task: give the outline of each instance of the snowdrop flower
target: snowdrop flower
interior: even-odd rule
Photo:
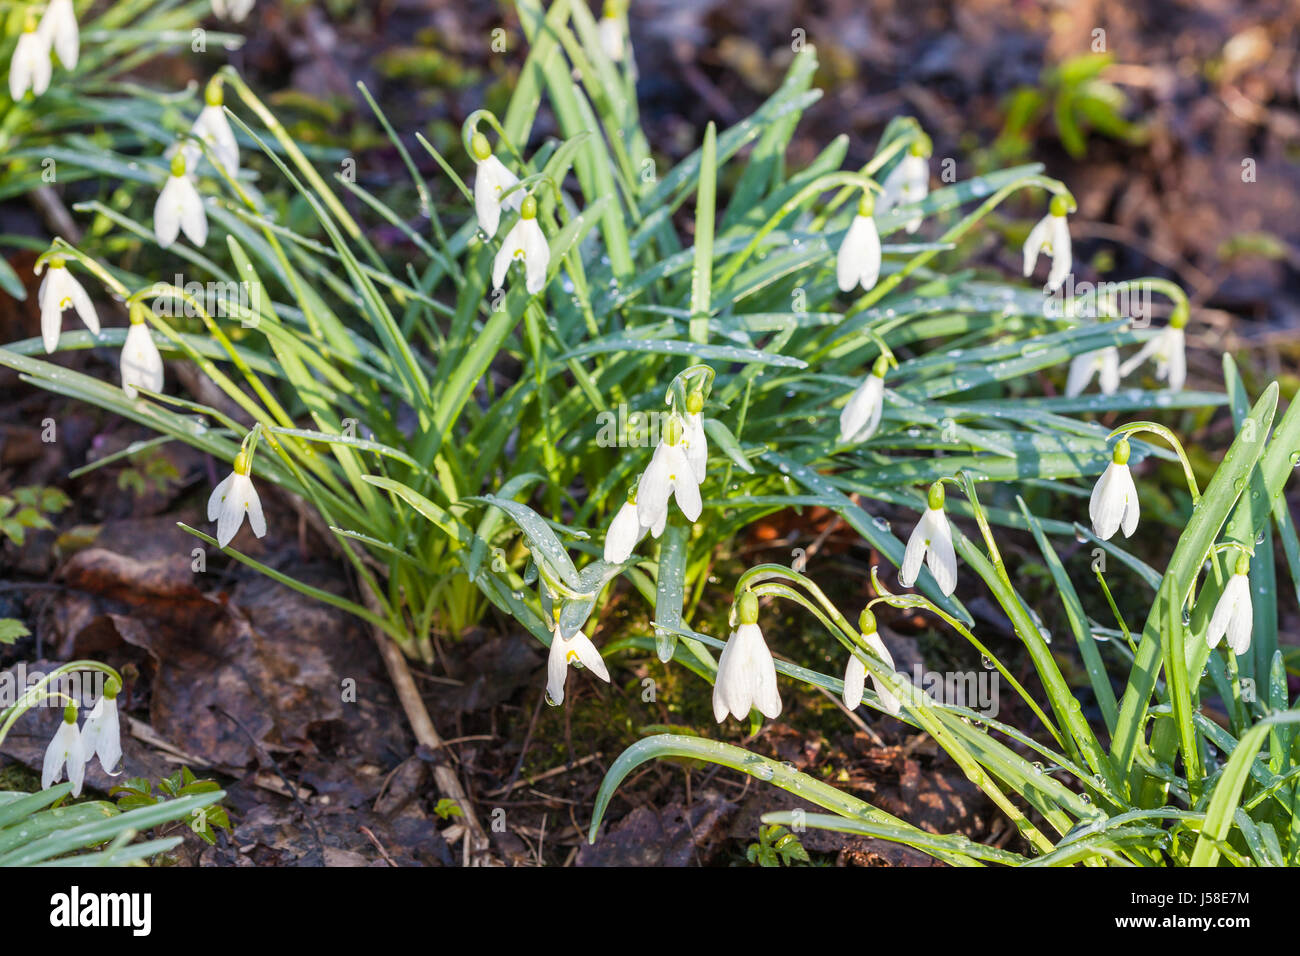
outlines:
[[[638,516],[636,488],[634,486],[612,521],[607,532],[604,545],[604,560],[609,563],[618,564],[627,560],[636,546],[644,537],[649,528],[640,523]]]
[[[131,324],[126,337],[120,359],[122,386],[127,398],[134,399],[138,396],[137,387],[159,394],[163,387],[163,366],[161,356],[143,314],[144,307],[137,303],[132,306],[130,317]]]
[[[74,8],[73,0],[50,0],[38,29],[47,48],[52,48],[65,68],[69,70],[75,69],[79,58],[79,31]]]
[[[170,175],[160,194],[155,206],[154,219],[155,234],[160,247],[167,248],[174,243],[182,231],[195,247],[201,247],[205,244],[208,232],[207,218],[202,199],[193,181],[186,173],[187,165],[185,150],[181,149],[172,156]]]
[[[620,62],[624,59],[625,51],[625,42],[623,25],[619,17],[616,3],[607,0],[603,9],[603,14],[598,27],[600,43],[605,54],[612,62]]]
[[[1130,537],[1136,528],[1139,520],[1139,504],[1136,488],[1127,463],[1131,453],[1130,444],[1126,439],[1120,439],[1113,450],[1112,463],[1107,467],[1094,487],[1090,500],[1089,513],[1095,535],[1103,540],[1109,540],[1122,526],[1125,537]]]
[[[253,9],[256,0],[212,0],[213,13],[220,18],[229,19],[235,22],[242,22]]]
[[[860,443],[869,440],[879,427],[883,413],[884,379],[888,365],[888,359],[883,354],[876,359],[872,371],[854,392],[841,412],[839,423],[839,442],[844,443]]]
[[[686,419],[683,434],[682,443],[686,450],[686,456],[697,484],[703,484],[707,471],[708,447],[707,436],[703,426],[702,411],[704,403],[703,393],[694,390],[687,396]]]
[[[568,638],[564,638],[556,616],[548,658],[548,677],[546,691],[549,703],[558,707],[563,701],[569,663],[582,665],[604,681],[609,682],[608,670],[597,649],[588,637],[580,631]]]
[[[519,211],[525,197],[523,190],[517,190],[502,199],[502,193],[519,183],[519,179],[493,154],[487,139],[482,133],[475,133],[471,142],[471,148],[476,165],[474,188],[475,210],[479,226],[489,238],[494,237],[498,228],[503,205],[508,208]]]
[[[64,718],[47,748],[44,757],[42,775],[42,789],[48,789],[61,779],[66,764],[68,780],[72,785],[72,796],[80,796],[85,774],[86,753],[83,737],[77,726],[77,705],[70,702],[64,710]]]
[[[247,513],[251,530],[259,538],[266,534],[266,526],[260,499],[251,479],[251,454],[242,447],[235,460],[232,473],[215,488],[208,501],[208,521],[218,521],[217,539],[219,547],[226,547],[238,531]]]
[[[1049,211],[1031,230],[1023,246],[1023,275],[1028,278],[1032,273],[1040,253],[1045,251],[1051,258],[1052,262],[1046,286],[1049,291],[1055,292],[1061,287],[1072,268],[1072,250],[1067,218],[1070,202],[1066,196],[1056,194],[1051,201]]]
[[[12,55],[9,71],[9,91],[14,102],[20,101],[29,89],[36,98],[47,92],[52,76],[52,65],[50,57],[50,38],[38,30],[34,17],[29,15],[23,32],[19,38]]]
[[[1102,394],[1110,395],[1116,392],[1120,383],[1118,349],[1112,346],[1108,346],[1090,352],[1075,356],[1070,365],[1065,393],[1066,397],[1075,397],[1083,393],[1095,375],[1099,377],[1099,387]]]
[[[856,654],[850,653],[844,677],[843,700],[848,710],[853,711],[861,704],[867,672],[864,664]],[[869,645],[873,653],[893,670],[895,666],[892,656],[877,633],[875,617],[869,609],[864,609],[859,622],[862,640]],[[886,686],[872,675],[872,683],[881,704],[889,713],[896,715],[901,711],[901,702]]]
[[[81,734],[84,758],[87,763],[97,754],[104,771],[112,776],[121,758],[120,731],[119,716],[116,699],[122,687],[115,678],[110,677],[101,696],[84,723]]]
[[[1156,362],[1155,376],[1157,380],[1166,380],[1171,391],[1181,391],[1186,381],[1185,329],[1188,319],[1187,308],[1180,303],[1170,317],[1169,324],[1154,337],[1148,340],[1139,351],[1120,367],[1120,376],[1126,376],[1151,356]]]
[[[536,294],[543,289],[550,260],[550,250],[545,236],[537,220],[537,200],[532,196],[526,196],[520,204],[520,219],[506,236],[494,260],[493,267],[493,288],[502,288],[506,274],[514,260],[522,259],[526,271],[526,288],[529,294]]]
[[[858,285],[865,291],[870,291],[877,283],[880,272],[882,255],[879,234],[873,217],[874,200],[869,191],[864,191],[855,217],[846,233],[837,255],[837,282],[841,291],[848,292]]]
[[[782,705],[777,688],[775,664],[758,625],[758,600],[748,589],[739,598],[737,613],[738,625],[730,636],[720,656],[713,694],[713,709],[716,721],[722,723],[729,713],[739,719],[746,719],[754,707],[773,720],[781,713]]]
[[[1225,586],[1212,615],[1206,636],[1207,643],[1213,649],[1226,634],[1229,647],[1235,655],[1242,655],[1249,649],[1253,622],[1253,613],[1249,577],[1249,555],[1243,552],[1238,556],[1234,573]]]
[[[208,85],[205,92],[205,105],[191,128],[191,134],[209,147],[214,162],[232,177],[237,177],[239,170],[239,152],[237,140],[224,110],[224,97],[220,79],[214,78]],[[204,153],[194,141],[187,141],[182,148],[185,153],[187,168],[197,168]]]
[[[899,571],[898,580],[903,587],[912,587],[918,576],[924,559],[944,595],[950,595],[954,592],[956,583],[956,559],[949,526],[943,507],[945,495],[942,482],[935,482],[929,490],[926,510],[914,529],[907,544],[902,565]]]
[[[908,205],[921,202],[928,195],[929,183],[929,163],[930,147],[928,137],[913,142],[904,158],[898,163],[882,183],[882,194],[879,205],[881,213],[889,211],[901,205]],[[918,215],[907,223],[905,228],[908,233],[915,233],[922,222],[922,217]]]
[[[56,255],[49,260],[49,268],[38,290],[38,301],[41,313],[42,338],[47,353],[53,353],[58,345],[62,323],[62,312],[73,308],[90,331],[97,335],[101,329],[94,304],[83,287],[66,268],[66,260]]]
[[[698,519],[702,509],[698,480],[687,456],[682,425],[675,414],[668,418],[650,464],[642,475],[638,489],[637,514],[641,526],[650,528],[655,539],[661,535],[666,523],[669,497],[674,497],[684,516],[692,523]]]

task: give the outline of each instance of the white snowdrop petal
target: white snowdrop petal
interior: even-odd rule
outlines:
[[[121,354],[120,366],[123,388],[128,398],[135,399],[138,394],[136,388],[141,387],[153,392],[161,392],[163,384],[163,368],[161,356],[146,325],[134,322],[129,328]]]
[[[644,532],[638,519],[636,506],[630,502],[624,502],[612,521],[607,532],[604,545],[604,560],[617,565],[627,560]]]
[[[246,486],[244,499],[250,527],[256,537],[261,538],[266,534],[266,525],[260,498],[250,477],[245,477]]]
[[[209,521],[217,521],[223,506],[224,500],[228,494],[235,476],[232,472],[215,487],[209,498],[207,506],[207,516]]]
[[[901,586],[909,588],[914,585],[926,555],[927,549],[925,531],[926,524],[923,516],[918,522],[909,538],[905,551],[904,558],[899,570],[898,579]]]
[[[1061,287],[1072,269],[1072,249],[1067,218],[1063,216],[1050,216],[1051,222],[1049,227],[1050,231],[1052,251],[1052,264],[1048,278],[1047,285],[1050,290],[1055,291]]]
[[[566,653],[566,641],[559,635],[558,630],[553,635],[548,657],[548,667],[547,694],[553,706],[563,704],[565,684],[568,667]]]
[[[649,465],[643,474],[637,490],[637,511],[640,525],[653,528],[658,525],[662,529],[661,521],[666,519],[669,495],[672,491],[672,485],[669,478],[669,467],[665,457],[665,445],[661,442],[656,448]]]
[[[155,205],[154,220],[155,235],[160,246],[166,248],[172,245],[179,237],[181,226],[181,215],[176,184],[182,181],[177,177],[170,177],[161,192]]]
[[[940,509],[928,509],[926,517],[929,522],[929,541],[927,557],[927,563],[942,593],[949,596],[954,592],[957,578],[956,556],[952,542],[950,529],[945,513]]]
[[[866,671],[865,666],[854,653],[850,653],[843,680],[843,702],[850,711],[855,710],[861,703],[865,687]]]
[[[570,650],[575,653],[578,659],[587,670],[604,681],[609,682],[609,676],[607,667],[597,649],[589,638],[580,631],[569,640]]]
[[[1049,225],[1050,214],[1041,219],[1033,226],[1028,235],[1023,246],[1023,275],[1027,278],[1032,274],[1038,258],[1047,240]]]

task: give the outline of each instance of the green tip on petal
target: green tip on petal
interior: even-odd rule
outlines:
[[[1070,201],[1066,196],[1058,194],[1053,196],[1050,202],[1050,212],[1052,216],[1059,217],[1066,217],[1070,210]]]
[[[171,159],[170,168],[171,176],[178,178],[182,177],[186,174],[187,166],[183,151],[178,149]]]
[[[874,212],[874,198],[870,190],[864,190],[859,202],[858,207],[858,215],[864,217],[871,217]]]
[[[943,508],[945,497],[945,490],[941,481],[937,481],[930,486],[927,497],[927,504],[929,509],[934,510],[939,510]]]
[[[703,393],[697,390],[689,393],[686,400],[686,409],[689,414],[696,415],[701,413],[705,404]]]
[[[859,622],[859,629],[863,635],[867,635],[875,633],[877,629],[877,624],[875,616],[869,608],[864,608],[860,615]]]
[[[103,696],[110,700],[114,700],[118,696],[122,689],[122,685],[118,677],[110,676],[107,681],[104,688]]]
[[[210,80],[205,89],[205,105],[221,107],[224,102],[223,86],[220,76],[216,75]]]
[[[473,136],[471,142],[471,151],[474,159],[479,162],[486,161],[492,154],[491,146],[485,135],[477,131]]]
[[[668,445],[673,446],[677,445],[680,441],[682,437],[682,427],[681,423],[675,415],[669,417],[663,428],[663,439]]]
[[[1175,329],[1184,329],[1189,320],[1189,309],[1186,302],[1179,301],[1175,306],[1170,316],[1169,325]]]
[[[535,219],[537,215],[537,199],[530,195],[525,197],[521,204],[520,214],[522,219]]]
[[[69,702],[64,709],[64,721],[69,724],[75,724],[78,716],[78,708],[75,702]]]
[[[1131,450],[1129,440],[1121,438],[1116,444],[1113,451],[1112,460],[1115,465],[1127,465],[1130,458]]]
[[[753,625],[757,623],[759,614],[759,609],[757,596],[752,591],[746,590],[741,595],[737,603],[737,617],[740,624],[745,625]]]

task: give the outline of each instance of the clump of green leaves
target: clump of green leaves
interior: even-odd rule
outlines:
[[[783,826],[763,824],[759,829],[759,841],[748,846],[746,850],[746,858],[750,863],[765,867],[793,866],[799,863],[809,863],[810,857],[796,836]]]
[[[1086,154],[1089,134],[1095,134],[1133,144],[1144,142],[1146,129],[1124,117],[1130,102],[1122,89],[1100,75],[1113,63],[1113,56],[1105,53],[1087,53],[1069,59],[1059,65],[1043,69],[1039,85],[1018,87],[1008,96],[1004,106],[1005,118],[1003,127],[993,147],[998,162],[1018,162],[1031,153],[1035,131],[1050,117],[1062,145],[1071,156],[1079,160]]]
[[[144,777],[131,778],[109,790],[119,809],[126,811],[147,807],[155,807],[168,801],[190,796],[208,794],[223,794],[218,784],[210,779],[199,779],[185,766],[179,771],[159,780],[156,791],[152,782]],[[179,821],[210,845],[215,844],[215,829],[231,832],[231,824],[227,811],[217,802],[193,807],[188,818]]]
[[[17,546],[22,546],[26,538],[26,532],[34,530],[51,530],[53,526],[47,516],[60,513],[69,506],[70,500],[64,492],[55,487],[28,486],[15,489],[7,495],[0,495],[0,532]]]

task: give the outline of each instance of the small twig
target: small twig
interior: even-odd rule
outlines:
[[[302,813],[304,819],[312,833],[321,856],[322,866],[324,862],[325,850],[322,838],[311,813],[299,796],[299,788],[291,782],[271,753],[264,747],[257,740],[241,721],[218,705],[213,704],[209,707],[227,718],[245,735],[256,750],[264,755],[289,792],[289,794]]]
[[[507,787],[485,793],[487,797],[503,796],[520,788],[530,786],[543,780],[558,776],[598,759],[601,753],[596,752],[581,758],[568,765],[557,767],[525,779],[513,783]]]
[[[382,844],[368,827],[361,825],[359,829],[370,841],[375,847],[385,861],[390,867],[397,868],[398,864],[394,861]]]

